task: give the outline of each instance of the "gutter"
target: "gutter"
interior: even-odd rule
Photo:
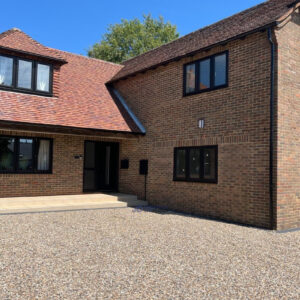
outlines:
[[[57,125],[38,123],[19,122],[15,121],[0,120],[0,128],[3,129],[10,130],[35,131],[40,131],[52,134],[61,133],[66,134],[91,135],[95,136],[100,135],[124,134],[130,136],[138,136],[143,134],[139,132],[126,131],[118,130],[102,129],[82,127],[77,127],[61,125]]]
[[[272,38],[272,27],[268,27],[268,39],[270,43],[271,47],[271,68],[270,72],[271,72],[270,76],[271,80],[270,85],[270,130],[269,147],[270,145],[269,154],[269,183],[270,205],[270,223],[271,229],[275,229],[274,210],[273,183],[274,185],[273,174],[273,168],[274,170],[273,161],[274,147],[273,143],[274,111],[274,88],[275,74],[274,70],[275,60],[275,44]]]

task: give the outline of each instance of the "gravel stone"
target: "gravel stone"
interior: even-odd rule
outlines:
[[[162,210],[141,210],[128,208],[43,213],[0,215],[0,299],[173,299],[300,299],[300,231],[283,234],[203,219]]]

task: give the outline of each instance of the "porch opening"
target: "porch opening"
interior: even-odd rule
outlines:
[[[113,142],[107,142],[85,141],[84,165],[83,192],[96,192],[98,191],[115,192],[118,190],[118,179],[119,143]]]

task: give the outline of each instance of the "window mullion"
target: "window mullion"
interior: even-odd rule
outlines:
[[[17,73],[18,69],[17,71],[18,67],[17,69],[18,63],[17,65],[17,60],[15,57],[13,60],[13,80],[12,84],[15,89],[17,86]]]

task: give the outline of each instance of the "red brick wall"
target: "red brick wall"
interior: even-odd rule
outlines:
[[[277,228],[281,230],[300,227],[300,125],[300,31],[300,15],[298,10],[287,23],[280,27],[276,32],[276,36],[278,44],[278,144],[277,152],[278,160],[277,195]]]
[[[130,162],[129,170],[120,170],[120,192],[137,194],[140,198],[144,198],[144,177],[139,174],[139,159],[149,159],[149,174],[147,180],[147,200],[152,204],[167,207],[171,209],[269,228],[270,224],[269,203],[269,140],[270,122],[269,118],[270,86],[270,45],[265,31],[247,37],[242,40],[237,40],[201,53],[118,82],[116,86],[131,108],[147,129],[147,134],[133,139],[120,140],[120,159],[128,158]],[[300,133],[298,129],[300,120],[299,91],[299,40],[299,16],[295,14],[293,20],[276,32],[276,38],[278,42],[278,73],[276,85],[275,120],[275,181],[278,185],[274,192],[274,199],[277,200],[275,215],[278,229],[283,229],[300,227],[300,206],[299,199],[300,177]],[[31,134],[40,137],[46,136],[54,138],[53,174],[0,175],[0,197],[66,194],[82,193],[83,161],[74,159],[74,155],[83,154],[84,140],[93,138],[80,136],[41,134]],[[222,89],[186,97],[182,97],[183,64],[229,49],[229,87]],[[218,145],[218,184],[183,182],[173,182],[173,151],[175,146]],[[59,73],[56,71],[54,88],[57,95],[59,87]],[[27,133],[8,132],[0,130],[0,134],[31,136]],[[205,118],[205,129],[199,129],[196,122],[201,118]],[[106,140],[100,137],[96,140]]]
[[[130,158],[130,170],[122,170],[120,176],[121,191],[138,194],[140,198],[144,198],[144,178],[138,174],[138,160],[149,159],[149,172],[147,186],[147,199],[152,204],[168,207],[172,209],[270,228],[269,202],[269,128],[270,78],[270,45],[267,38],[267,32],[252,34],[243,40],[238,40],[196,55],[118,82],[116,87],[124,97],[128,104],[147,129],[147,134],[136,142],[127,143],[121,147],[121,158]],[[173,149],[177,146],[190,146],[193,145],[219,145],[218,176],[219,184],[213,184],[182,182],[173,182]],[[229,49],[229,87],[227,88],[186,97],[182,97],[183,65],[182,64]],[[205,129],[199,129],[196,122],[201,118],[205,118]]]

